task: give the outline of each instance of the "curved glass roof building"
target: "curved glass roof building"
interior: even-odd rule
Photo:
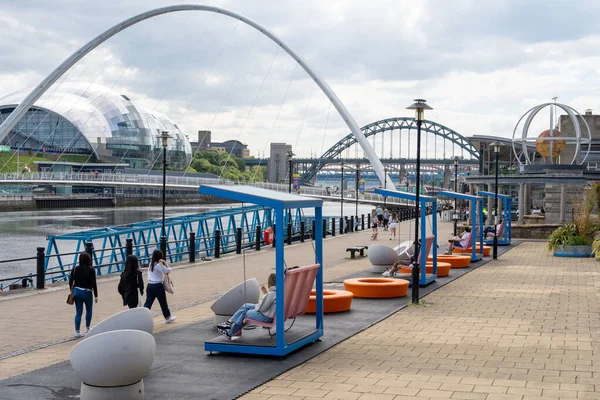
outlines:
[[[126,96],[103,86],[80,82],[76,83],[64,82],[43,95],[14,127],[1,144],[41,153],[90,154],[90,161],[118,162],[127,163],[133,168],[149,169],[162,167],[162,145],[158,135],[167,130],[171,136],[167,149],[168,165],[170,169],[185,169],[191,160],[192,150],[186,135],[167,117],[157,112],[148,110],[136,104]],[[30,88],[9,95],[0,99],[0,124],[29,93]]]

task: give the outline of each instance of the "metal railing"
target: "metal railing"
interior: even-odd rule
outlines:
[[[165,258],[172,263],[184,261],[193,262],[199,257],[205,260],[209,257],[220,258],[223,254],[232,253],[241,254],[244,249],[252,249],[256,251],[267,245],[264,240],[262,224],[257,224],[243,229],[238,227],[228,233],[224,233],[217,229],[210,235],[197,236],[195,232],[190,232],[186,238],[167,241],[167,253]],[[27,286],[35,280],[35,288],[44,289],[47,282],[68,281],[71,271],[78,263],[78,258],[81,253],[79,246],[76,252],[49,254],[44,247],[37,247],[35,256],[0,261],[0,265],[11,263],[35,260],[36,269],[34,273],[0,279],[0,291],[16,286]],[[147,266],[152,256],[147,247],[159,247],[158,241],[135,244],[135,237],[127,237],[124,246],[120,245],[95,249],[93,241],[85,241],[83,245],[84,251],[90,254],[95,269],[98,276],[121,272],[124,267],[126,257],[131,254],[136,255],[141,266]],[[363,215],[359,216],[325,218],[321,221],[323,228],[323,238],[368,229],[371,225],[371,215]],[[284,239],[286,244],[315,239],[314,235],[316,220],[308,215],[284,226]],[[49,262],[73,255],[72,262],[64,262],[52,267],[48,267]],[[414,210],[407,210],[400,213],[400,219],[404,220],[414,216]],[[277,230],[278,226],[272,225],[273,230]],[[275,241],[270,245],[275,246]],[[49,251],[53,248],[50,244]],[[112,255],[107,258],[107,253]]]

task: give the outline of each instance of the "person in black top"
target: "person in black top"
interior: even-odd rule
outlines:
[[[118,291],[121,295],[123,299],[123,306],[127,305],[130,309],[138,307],[138,303],[142,300],[139,297],[138,290],[143,297],[144,289],[144,284],[141,270],[139,269],[138,260],[134,254],[127,256],[124,270],[121,274],[121,278],[118,287]]]
[[[91,259],[90,255],[84,252],[79,255],[79,264],[71,272],[69,282],[69,286],[72,292],[76,310],[75,321],[75,337],[79,337],[83,336],[80,332],[80,326],[84,303],[86,308],[86,333],[89,331],[92,317],[92,311],[93,307],[92,292],[96,303],[98,302],[98,294],[96,282],[96,272],[91,266]]]

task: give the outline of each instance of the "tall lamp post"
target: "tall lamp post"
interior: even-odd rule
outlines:
[[[498,177],[499,173],[498,166],[498,161],[499,155],[501,148],[501,142],[493,142],[489,145],[492,147],[495,154],[495,188],[494,209],[494,213],[495,217],[494,222],[494,227],[493,250],[493,259],[497,259],[497,252],[498,240],[497,235],[498,213]]]
[[[359,189],[360,169],[360,164],[358,163],[356,164],[356,168],[355,197],[355,218],[358,218],[358,207],[359,193]]]
[[[164,258],[166,259],[167,255],[166,253],[167,249],[167,240],[165,226],[165,218],[166,196],[166,176],[167,154],[168,141],[171,137],[168,133],[168,131],[162,131],[158,138],[160,138],[162,142],[163,152],[163,177],[162,200],[162,225],[160,241],[160,248]]]
[[[343,209],[344,189],[344,161],[345,160],[341,159],[341,178],[340,197],[341,201],[340,202],[340,224],[343,224],[343,217],[344,217],[343,213]],[[342,230],[344,229],[342,226]]]
[[[291,150],[287,153],[289,165],[288,178],[288,193],[291,193],[292,188],[293,170],[293,158],[294,154]]]
[[[457,193],[457,175],[458,169],[459,159],[458,155],[453,158],[454,168],[454,192]],[[454,222],[453,235],[456,236],[457,234],[457,225],[458,215],[457,200],[455,197],[454,204],[454,209],[453,218]]]
[[[422,99],[414,99],[415,103],[408,107],[406,109],[415,110],[415,117],[417,124],[417,142],[416,165],[415,190],[415,206],[417,210],[420,210],[420,172],[421,140],[421,127],[424,117],[425,110],[431,110],[432,108],[426,104],[426,100]],[[412,271],[412,304],[419,304],[419,278],[420,274],[419,261],[418,263],[420,250],[419,241],[419,212],[416,212],[415,219],[414,253],[415,262]]]

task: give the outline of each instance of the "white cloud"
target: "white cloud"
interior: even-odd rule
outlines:
[[[325,78],[360,125],[395,116],[412,116],[405,108],[416,97],[425,97],[434,108],[426,117],[466,135],[483,134],[510,136],[519,117],[532,106],[555,97],[581,111],[589,107],[600,111],[600,56],[594,52],[600,45],[600,30],[589,16],[598,14],[600,4],[594,0],[580,1],[575,9],[568,1],[453,1],[435,0],[411,1],[372,0],[366,3],[349,0],[319,1],[252,1],[231,0],[210,2],[240,12],[273,30]],[[329,102],[302,70],[282,50],[275,57],[277,46],[248,27],[217,14],[183,12],[150,19],[115,36],[81,61],[63,80],[91,80],[127,94],[136,102],[170,116],[194,139],[197,130],[210,128],[216,140],[239,139],[249,144],[252,154],[268,150],[268,141],[299,142],[295,153],[303,156],[324,151],[349,132],[333,107],[328,116]],[[156,7],[179,3],[162,1],[84,2],[72,0],[1,2],[0,31],[4,40],[0,60],[0,96],[35,85],[81,45],[112,25],[135,14]],[[531,127],[545,130],[545,119]],[[376,140],[376,151],[380,152],[381,142]]]

